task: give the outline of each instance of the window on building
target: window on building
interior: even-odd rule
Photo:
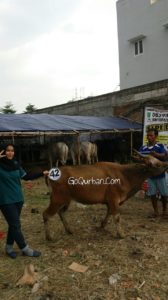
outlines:
[[[156,3],[158,0],[150,0],[150,3],[151,5]]]
[[[143,53],[143,40],[139,40],[134,43],[135,51],[135,55],[138,55]]]
[[[163,27],[166,29],[168,29],[168,20],[167,22],[163,24]]]

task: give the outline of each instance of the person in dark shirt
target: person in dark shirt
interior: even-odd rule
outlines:
[[[7,254],[12,258],[16,258],[17,253],[13,248],[14,241],[16,243],[24,255],[33,257],[37,257],[41,255],[41,252],[34,250],[29,247],[25,241],[21,228],[20,216],[24,200],[21,183],[21,179],[26,180],[32,180],[38,178],[42,176],[47,176],[49,171],[45,171],[38,173],[32,175],[26,174],[25,170],[20,166],[18,162],[15,158],[15,152],[13,144],[8,144],[5,149],[0,152],[0,209],[4,217],[8,224],[8,229],[6,245],[5,249]]]
[[[158,217],[159,213],[158,208],[158,203],[157,192],[159,192],[161,196],[162,203],[163,209],[163,216],[166,215],[167,205],[168,189],[166,183],[165,173],[163,173],[159,175],[154,177],[150,177],[148,180],[149,188],[146,195],[150,196],[152,204],[154,211],[154,217]],[[147,145],[144,145],[140,147],[139,151],[141,154],[148,155],[152,155],[158,159],[163,161],[167,159],[166,158],[167,154],[163,144],[157,142],[158,132],[155,128],[152,128],[147,131],[147,138],[148,142]]]

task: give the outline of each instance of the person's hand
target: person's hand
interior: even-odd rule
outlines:
[[[46,176],[48,176],[49,172],[50,171],[46,170],[44,172],[43,170],[43,175]]]
[[[0,158],[7,156],[2,154],[4,151],[3,149],[0,153]]]
[[[150,152],[150,154],[156,158],[160,159],[164,159],[162,160],[166,159],[166,153],[158,153],[154,151]]]
[[[159,157],[158,153],[154,151],[151,151],[150,154],[155,157],[157,157],[155,158]]]

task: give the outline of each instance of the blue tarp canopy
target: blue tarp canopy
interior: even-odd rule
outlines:
[[[7,133],[29,133],[46,132],[66,132],[66,133],[75,131],[80,132],[93,131],[91,132],[98,131],[142,131],[142,124],[123,118],[112,116],[105,117],[85,116],[74,116],[64,115],[42,114],[0,114],[0,134]]]

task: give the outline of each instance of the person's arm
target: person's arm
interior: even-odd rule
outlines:
[[[153,152],[152,150],[151,155],[159,159],[165,159],[166,157],[166,153],[165,152],[163,153],[158,153],[154,151]]]
[[[159,152],[153,151],[151,152],[151,156],[152,155],[157,158],[161,160],[165,160],[167,155],[166,150],[167,149],[165,149],[163,144],[159,144],[160,148]]]
[[[22,168],[20,169],[21,179],[22,179],[26,181],[30,180],[34,180],[39,178],[43,176],[47,176],[49,172],[49,171],[46,170],[41,172],[35,173],[26,173]]]
[[[6,155],[1,154],[5,151],[3,150],[1,151],[0,152],[0,158],[2,158],[6,156]]]

